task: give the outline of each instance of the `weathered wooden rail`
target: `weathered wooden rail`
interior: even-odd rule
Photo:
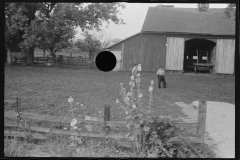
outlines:
[[[5,127],[4,135],[7,136],[21,137],[25,137],[29,136],[34,139],[47,139],[49,133],[54,134],[74,136],[93,137],[111,138],[119,140],[127,147],[133,147],[133,143],[126,137],[126,133],[111,133],[111,127],[125,127],[126,121],[110,121],[110,106],[106,105],[104,109],[104,121],[99,120],[95,121],[96,120],[89,120],[77,118],[79,124],[76,126],[83,125],[90,125],[99,126],[105,128],[105,133],[96,134],[96,133],[81,133],[73,131],[61,129],[51,128],[47,128],[36,126],[31,125],[31,120],[45,121],[50,122],[57,122],[65,124],[70,125],[72,118],[68,117],[56,116],[44,115],[29,113],[20,112],[20,100],[18,97],[17,100],[4,100],[4,107],[16,108],[17,111],[5,111],[4,118],[5,116],[4,125],[6,127],[16,127],[24,129],[28,131],[22,132],[7,130]],[[198,117],[198,122],[194,123],[190,123],[186,121],[176,120],[171,120],[174,124],[181,127],[188,128],[197,127],[196,137],[184,137],[185,140],[189,140],[194,141],[198,143],[204,143],[204,138],[206,122],[206,102],[201,100],[199,104]],[[32,131],[38,132],[40,133],[32,133]]]
[[[61,56],[62,55],[55,57],[35,57],[34,59],[34,63],[37,64],[50,63],[52,67],[53,66],[57,66],[56,65],[60,67],[82,67],[93,68],[94,66],[93,60],[89,58],[83,57],[77,56],[79,57],[73,57]]]

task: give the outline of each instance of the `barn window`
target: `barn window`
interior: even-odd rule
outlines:
[[[197,56],[193,56],[193,59],[197,59]]]
[[[202,60],[207,60],[207,58],[208,57],[204,56],[203,55]]]
[[[185,58],[188,59],[188,56]]]

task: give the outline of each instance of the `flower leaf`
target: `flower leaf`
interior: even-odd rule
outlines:
[[[132,124],[132,122],[130,122],[126,124],[126,126],[129,130],[131,128]]]
[[[125,136],[126,138],[130,138],[128,137],[131,136],[131,133],[127,133]]]
[[[138,122],[141,124],[143,124],[144,120],[142,119]]]
[[[140,123],[134,123],[135,128],[139,128],[140,127]]]
[[[132,135],[130,135],[129,138],[132,142],[134,140],[134,136]]]

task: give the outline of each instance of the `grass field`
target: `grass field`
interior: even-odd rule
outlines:
[[[15,100],[18,96],[21,100],[21,111],[48,115],[65,116],[70,116],[68,100],[69,96],[73,96],[74,103],[78,108],[75,112],[76,115],[90,115],[103,119],[103,106],[108,103],[111,107],[111,120],[123,120],[125,115],[124,111],[120,109],[115,100],[120,97],[120,83],[124,83],[124,87],[128,87],[131,74],[130,72],[111,72],[105,73],[97,70],[83,69],[59,68],[36,67],[6,66],[5,69],[5,78],[4,99],[11,100]],[[183,115],[180,108],[173,103],[177,102],[190,103],[197,100],[202,100],[226,102],[235,104],[235,78],[233,75],[225,76],[199,75],[166,74],[167,89],[157,89],[157,76],[153,73],[141,73],[141,91],[143,94],[143,103],[147,104],[149,96],[148,88],[152,79],[155,82],[153,92],[153,109],[156,115],[169,115],[176,118]],[[79,106],[83,103],[84,107]]]

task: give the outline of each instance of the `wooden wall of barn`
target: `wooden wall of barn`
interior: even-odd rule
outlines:
[[[227,40],[228,39],[232,39],[232,37],[230,36],[218,36],[194,35],[172,34],[149,33],[141,33],[143,34],[138,34],[115,45],[109,48],[111,52],[112,51],[121,51],[123,56],[122,58],[123,62],[121,70],[123,70],[127,71],[131,70],[134,64],[139,62],[142,66],[142,70],[145,71],[151,71],[156,72],[159,67],[161,66],[165,67],[166,66],[167,42],[167,37],[181,37],[185,39],[187,38],[202,39],[223,39]],[[218,59],[218,63],[216,67],[218,66],[218,70],[216,70],[216,73],[221,73],[234,74],[234,58],[232,58],[233,53],[232,55],[234,49],[232,49],[231,52],[229,61],[227,61],[226,62],[226,57],[223,65],[223,59]],[[232,65],[228,67],[226,67],[226,65],[230,60]],[[225,70],[222,68],[228,68],[227,70],[225,69]],[[231,47],[229,48],[234,48],[235,47]],[[224,48],[228,48],[230,47],[226,47]],[[218,48],[218,52],[220,53]]]
[[[152,71],[156,72],[158,70],[161,65],[165,67],[166,52],[166,48],[167,38],[161,34],[157,34],[143,33],[144,34],[139,34],[111,47],[110,50],[114,51],[118,50],[123,52],[123,70],[127,71],[131,70],[134,64],[137,63],[141,64],[142,68],[142,71]]]

